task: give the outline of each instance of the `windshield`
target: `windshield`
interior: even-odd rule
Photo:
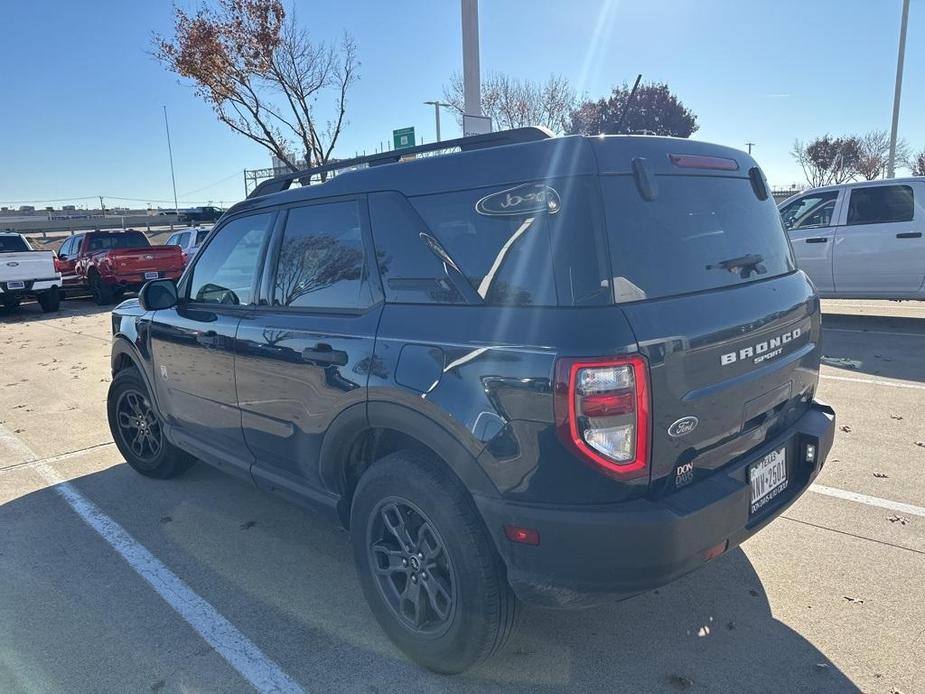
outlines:
[[[0,236],[0,253],[24,252],[32,250],[29,246],[25,239],[20,236]]]
[[[641,197],[631,176],[601,176],[617,302],[675,295],[735,285],[785,274],[796,268],[776,207],[771,199],[761,201],[755,195],[748,179],[714,176],[672,176],[658,177],[658,193],[655,201],[647,202]]]

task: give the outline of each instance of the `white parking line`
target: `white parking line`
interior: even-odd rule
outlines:
[[[827,327],[823,324],[823,330],[830,332],[839,332],[863,334],[884,335],[910,337],[925,337],[925,333],[918,333],[894,331],[875,330],[873,329],[868,330],[837,328]]]
[[[905,301],[902,306],[898,304],[894,305],[880,301],[876,304],[848,303],[842,303],[825,306],[823,306],[823,312],[827,309],[831,312],[832,309],[849,307],[854,308],[879,309],[892,309],[925,310],[925,306],[905,305]],[[919,303],[917,300],[907,300],[910,302]]]
[[[894,511],[922,517],[925,517],[925,508],[913,505],[835,488],[817,484],[809,486],[809,490],[819,494],[825,495]]]
[[[925,390],[925,385],[917,384],[902,383],[878,379],[870,379],[850,378],[825,374],[824,373],[819,376],[823,379],[857,383],[879,385],[898,388],[910,389]]]
[[[95,531],[118,553],[138,575],[241,675],[260,692],[303,692],[301,688],[273,661],[204,599],[196,593],[115,521],[77,491],[71,483],[63,480],[54,468],[39,459],[27,444],[0,425],[0,445],[12,452],[34,462],[31,467],[49,483],[55,491],[87,525]]]

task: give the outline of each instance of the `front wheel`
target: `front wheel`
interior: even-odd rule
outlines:
[[[504,569],[473,503],[459,483],[439,461],[415,451],[398,451],[373,464],[359,481],[351,509],[351,537],[357,570],[367,600],[382,629],[403,652],[423,666],[441,673],[460,673],[499,650],[513,631],[518,605],[504,575]]]
[[[134,368],[118,372],[110,386],[107,403],[108,420],[114,441],[128,464],[142,475],[160,479],[166,479],[180,475],[195,462],[193,458],[167,441],[159,418],[153,406],[147,389],[139,373]]]

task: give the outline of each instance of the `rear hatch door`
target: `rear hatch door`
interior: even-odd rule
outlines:
[[[652,408],[651,491],[665,494],[711,473],[763,444],[799,417],[813,397],[818,377],[820,324],[818,301],[808,280],[796,267],[773,200],[766,194],[766,184],[750,158],[735,150],[669,139],[650,140],[642,164],[607,157],[606,139],[598,145],[602,173],[601,180],[615,291],[650,368]]]
[[[132,274],[157,271],[180,270],[183,266],[182,250],[177,246],[149,246],[151,247],[124,249],[114,249],[109,252],[109,257],[116,270],[117,274]]]

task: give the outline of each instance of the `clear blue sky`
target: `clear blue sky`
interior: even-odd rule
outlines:
[[[776,0],[769,2],[734,0],[561,1],[482,0],[480,10],[482,72],[498,71],[541,80],[552,72],[568,76],[580,91],[596,99],[641,72],[646,80],[665,81],[700,118],[696,138],[740,147],[748,140],[757,143],[754,152],[775,186],[802,180],[788,153],[794,139],[889,128],[901,0]],[[169,107],[179,197],[181,202],[234,201],[243,197],[242,169],[269,165],[265,152],[215,120],[208,106],[149,55],[151,33],[170,31],[173,5],[165,0],[132,1],[10,0],[4,3],[0,45],[0,204],[106,195],[108,204],[136,205],[172,198],[161,105]],[[459,1],[455,0],[312,2],[296,0],[287,4],[318,39],[336,38],[346,29],[356,37],[362,76],[352,95],[348,126],[336,153],[345,157],[387,141],[393,128],[413,125],[428,142],[434,138],[433,111],[421,102],[439,97],[450,73],[461,68]],[[925,146],[925,0],[912,0],[900,132],[917,150]],[[451,118],[445,118],[444,138],[459,133]],[[180,7],[197,7],[196,3],[180,0]]]

